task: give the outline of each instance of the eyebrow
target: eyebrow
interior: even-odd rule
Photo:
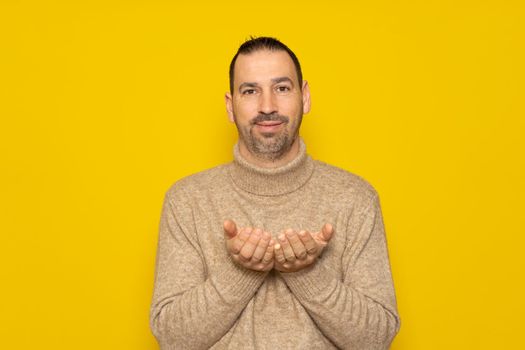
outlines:
[[[245,87],[257,87],[258,84],[253,82],[246,82],[242,83],[239,87],[239,92],[241,92],[241,90]]]
[[[293,81],[288,77],[284,76],[282,77],[273,78],[272,80],[271,80],[273,84],[275,84],[283,82],[288,82],[293,85]],[[239,93],[243,88],[248,87],[256,87],[259,85],[255,82],[245,82],[239,85]]]
[[[277,83],[284,82],[288,82],[293,85],[293,81],[288,77],[284,76],[285,77],[280,77],[272,79],[272,83],[276,84]]]

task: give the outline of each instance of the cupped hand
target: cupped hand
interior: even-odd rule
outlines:
[[[274,268],[281,272],[295,272],[303,269],[315,262],[332,237],[334,232],[333,225],[326,223],[319,232],[311,234],[310,232],[304,230],[297,232],[289,228],[278,236],[278,241],[274,247],[274,251],[275,259]]]
[[[249,227],[238,229],[234,221],[230,220],[225,220],[223,225],[226,243],[226,247],[234,262],[245,268],[257,271],[270,271],[274,266],[274,241],[271,237],[271,234],[258,228],[253,228]]]

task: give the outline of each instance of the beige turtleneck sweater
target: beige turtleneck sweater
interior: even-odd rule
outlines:
[[[234,161],[184,178],[172,185],[166,193],[160,223],[154,290],[150,318],[150,326],[162,349],[360,349],[387,349],[400,327],[379,200],[376,191],[363,179],[346,171],[313,159],[307,154],[304,142],[300,138],[300,151],[296,158],[284,166],[272,169],[259,168],[247,162],[239,153],[238,144],[234,148]],[[288,228],[318,232],[325,223],[331,223],[335,230],[333,237],[315,264],[298,272],[288,273],[251,271],[236,265],[226,251],[222,224],[225,219],[233,219],[239,227],[258,227],[272,233],[273,237]]]

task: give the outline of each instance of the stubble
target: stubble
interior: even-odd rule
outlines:
[[[241,126],[236,121],[239,136],[251,154],[258,158],[269,161],[277,161],[287,154],[298,135],[298,131],[302,120],[302,114],[289,126],[290,118],[282,115],[274,114],[261,114],[256,117],[246,126]],[[256,123],[264,121],[280,121],[284,124],[281,130],[277,132],[265,133],[260,133],[260,136],[255,133],[254,130]]]

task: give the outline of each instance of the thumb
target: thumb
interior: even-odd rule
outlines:
[[[333,226],[331,224],[327,223],[322,227],[320,238],[327,242],[331,239],[334,232]]]
[[[227,239],[230,239],[236,236],[237,234],[237,227],[234,221],[227,219],[229,220],[225,220],[223,224],[224,232]]]

